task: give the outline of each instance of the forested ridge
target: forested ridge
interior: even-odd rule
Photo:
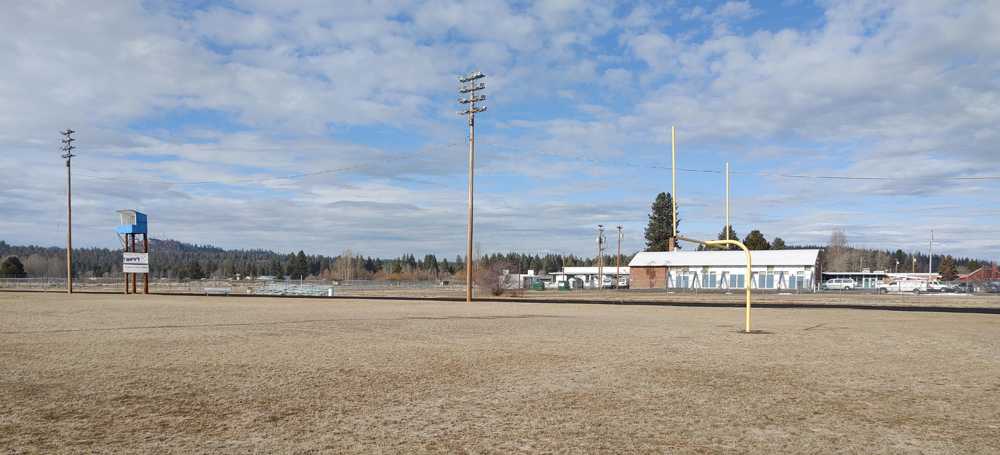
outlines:
[[[464,261],[461,255],[449,260],[429,253],[419,257],[413,254],[404,254],[394,258],[382,258],[359,255],[348,250],[337,256],[311,255],[301,251],[290,255],[262,249],[239,249],[229,250],[209,245],[195,245],[172,240],[150,239],[151,277],[156,278],[179,279],[224,278],[272,276],[289,278],[418,280],[445,279],[463,276]],[[776,239],[782,248],[821,248],[820,268],[827,272],[870,270],[927,272],[929,259],[926,253],[859,248],[849,246],[842,232],[835,232],[828,246],[793,246]],[[65,277],[65,249],[56,247],[16,246],[0,240],[0,260],[16,257],[24,270],[9,267],[3,274],[8,277]],[[487,254],[479,259],[482,268],[499,265],[513,273],[526,273],[529,269],[539,273],[559,271],[564,267],[597,265],[596,258],[557,254],[534,255],[511,252]],[[74,252],[74,276],[79,278],[100,277],[117,277],[121,272],[122,250],[102,248],[76,248]],[[986,260],[934,254],[934,270],[950,278],[959,273],[967,273],[990,263]],[[603,262],[606,267],[615,267],[615,256],[606,254]],[[631,259],[631,254],[622,254],[621,263],[625,267]],[[762,250],[776,247],[765,241]]]

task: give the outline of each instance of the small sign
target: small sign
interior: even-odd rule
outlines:
[[[123,273],[149,273],[149,253],[143,253],[125,252],[123,255]]]

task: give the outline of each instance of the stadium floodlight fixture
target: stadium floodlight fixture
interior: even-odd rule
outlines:
[[[464,76],[459,77],[459,82],[464,83],[473,81],[482,78],[487,77],[482,73],[477,71]]]
[[[458,111],[457,114],[460,115],[466,115],[484,112],[487,111],[487,107],[483,106],[483,107],[470,108],[470,109],[463,111]]]
[[[465,93],[472,92],[485,89],[485,83],[473,83],[468,85],[460,85],[459,90],[460,93]]]
[[[458,102],[462,104],[466,104],[480,102],[484,101],[487,99],[485,95],[474,95],[467,98],[458,98]]]

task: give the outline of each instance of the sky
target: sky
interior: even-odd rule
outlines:
[[[476,241],[481,251],[594,255],[597,224],[624,227],[623,251],[640,251],[649,209],[657,193],[671,190],[671,126],[676,127],[680,232],[694,238],[714,238],[724,225],[724,164],[732,168],[732,225],[741,236],[754,228],[792,244],[826,244],[833,229],[844,229],[851,245],[925,252],[933,228],[936,252],[989,259],[1000,259],[1000,8],[992,1],[604,1],[562,0],[471,2],[444,0],[279,0],[158,2],[40,1],[6,4],[0,26],[0,238],[14,244],[65,245],[66,185],[59,130],[77,130],[73,175],[74,247],[116,247],[117,209],[134,208],[149,214],[151,236],[223,247],[334,254],[347,250],[373,256],[465,254],[468,149],[467,120],[458,115],[458,76],[476,70],[486,74],[487,111],[476,118]]]

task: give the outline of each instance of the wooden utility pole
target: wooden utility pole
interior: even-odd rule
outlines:
[[[725,236],[724,240],[731,240],[730,237],[730,171],[729,162],[725,162],[725,189],[726,193],[725,208]]]
[[[597,289],[603,289],[604,253],[605,239],[604,230],[604,226],[599,224],[598,227],[598,235],[597,239],[598,249],[598,265],[597,276],[598,282]]]
[[[616,264],[616,281],[614,285],[615,289],[619,287],[621,282],[620,278],[621,258],[621,244],[623,237],[622,225],[617,225],[618,237],[617,247]]]
[[[675,127],[671,126],[671,135],[672,165],[671,169],[672,183],[671,195],[672,207],[672,235],[669,240],[668,251],[674,251],[677,246],[677,238],[678,234],[677,229],[677,198],[676,175],[676,142]]]
[[[72,144],[75,140],[71,135],[76,132],[70,129],[67,129],[59,133],[65,137],[62,140],[63,145],[61,149],[63,153],[62,158],[66,159],[67,177],[67,254],[66,258],[67,264],[67,293],[73,293],[72,258],[72,206],[71,202],[72,198],[71,181],[71,158],[75,156],[71,151],[76,148]]]
[[[142,251],[148,255],[149,251],[149,246],[148,231],[143,234],[143,244],[144,250]],[[144,275],[144,294],[149,294],[149,272],[147,271]]]
[[[462,94],[469,94],[467,98],[460,98],[458,103],[470,105],[467,109],[458,114],[468,116],[469,136],[468,185],[467,218],[467,252],[465,261],[466,289],[466,303],[472,303],[473,283],[473,266],[472,262],[473,250],[474,218],[474,174],[475,152],[475,113],[486,112],[487,106],[477,106],[477,104],[486,100],[486,95],[476,95],[477,91],[485,89],[485,82],[475,82],[487,76],[478,71],[459,78],[460,86],[458,91]]]

